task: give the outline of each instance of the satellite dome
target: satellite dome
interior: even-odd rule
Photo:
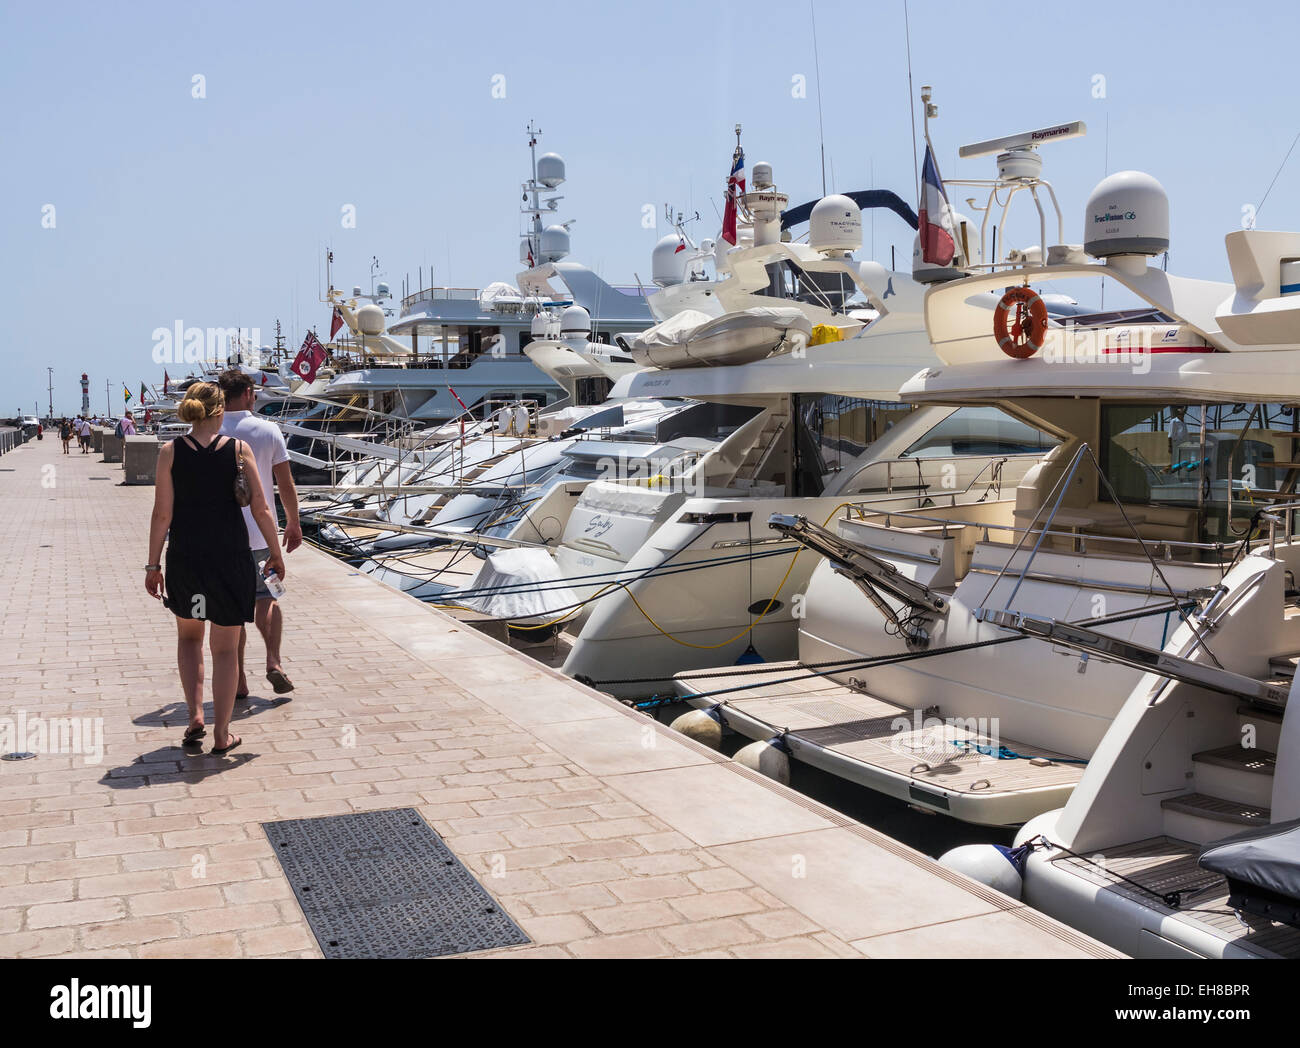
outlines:
[[[361,333],[368,336],[375,336],[383,333],[385,329],[385,316],[382,308],[371,302],[359,308],[356,313],[357,325]]]
[[[813,207],[810,218],[809,244],[815,251],[849,254],[862,246],[862,221],[861,210],[855,202],[843,195],[834,194],[823,198]]]
[[[570,238],[568,230],[562,225],[557,224],[544,228],[540,238],[540,256],[536,262],[554,262],[559,261],[568,255],[570,250]]]
[[[1169,206],[1167,194],[1160,182],[1148,174],[1137,171],[1122,171],[1107,177],[1098,184],[1088,199],[1084,220],[1085,251],[1095,258],[1106,258],[1115,255],[1157,255],[1169,248]]]
[[[865,285],[878,295],[882,295],[889,289],[890,273],[887,267],[873,260],[867,260],[860,263],[858,268],[859,278]]]
[[[390,297],[390,287],[388,283],[384,282],[378,282],[376,289],[376,293],[378,297]]]
[[[688,252],[683,239],[678,233],[672,233],[661,238],[656,244],[652,252],[652,282],[660,287],[674,286],[685,282]]]
[[[767,162],[759,161],[754,164],[752,170],[752,184],[754,188],[770,188],[774,185],[772,165]]]
[[[530,332],[534,339],[546,339],[550,323],[550,319],[545,312],[538,312],[532,318],[530,328]]]
[[[589,336],[591,328],[591,320],[589,312],[583,306],[573,305],[564,309],[561,315],[560,327],[562,338],[579,337],[585,339]]]
[[[553,189],[564,183],[566,176],[565,163],[561,156],[555,153],[546,153],[537,160],[537,181],[549,189]]]

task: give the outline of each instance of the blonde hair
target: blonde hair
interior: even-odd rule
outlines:
[[[216,384],[208,382],[194,383],[186,391],[185,396],[178,407],[177,414],[181,421],[192,424],[224,413],[224,397],[221,390]]]

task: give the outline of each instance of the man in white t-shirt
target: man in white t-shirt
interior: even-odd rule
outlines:
[[[255,400],[255,388],[251,376],[233,367],[219,375],[218,382],[224,394],[226,407],[220,433],[245,441],[253,453],[268,505],[274,509],[276,487],[285,511],[284,549],[287,554],[302,544],[297,496],[284,437],[278,426],[251,413]],[[282,614],[278,602],[267,588],[261,572],[269,555],[266,543],[249,509],[243,509],[257,571],[255,622],[266,646],[266,676],[277,695],[293,691],[293,685],[281,666]],[[246,631],[240,630],[238,698],[246,698],[249,692],[244,665]]]

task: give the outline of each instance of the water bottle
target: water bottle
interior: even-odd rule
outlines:
[[[271,596],[276,599],[281,599],[286,591],[286,586],[276,573],[272,572],[264,576],[264,583]]]

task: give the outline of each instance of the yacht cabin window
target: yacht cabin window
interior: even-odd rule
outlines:
[[[949,458],[972,455],[985,456],[1030,454],[1043,455],[1058,445],[1057,439],[994,406],[961,407],[936,425],[902,453],[903,457],[926,458]]]
[[[1101,466],[1120,501],[1147,506],[1179,508],[1191,512],[1198,521],[1199,542],[1235,541],[1245,533],[1245,522],[1258,510],[1266,508],[1274,501],[1267,497],[1290,489],[1291,463],[1297,459],[1300,415],[1295,406],[1260,403],[1200,405],[1136,404],[1103,405],[1101,411]]]

